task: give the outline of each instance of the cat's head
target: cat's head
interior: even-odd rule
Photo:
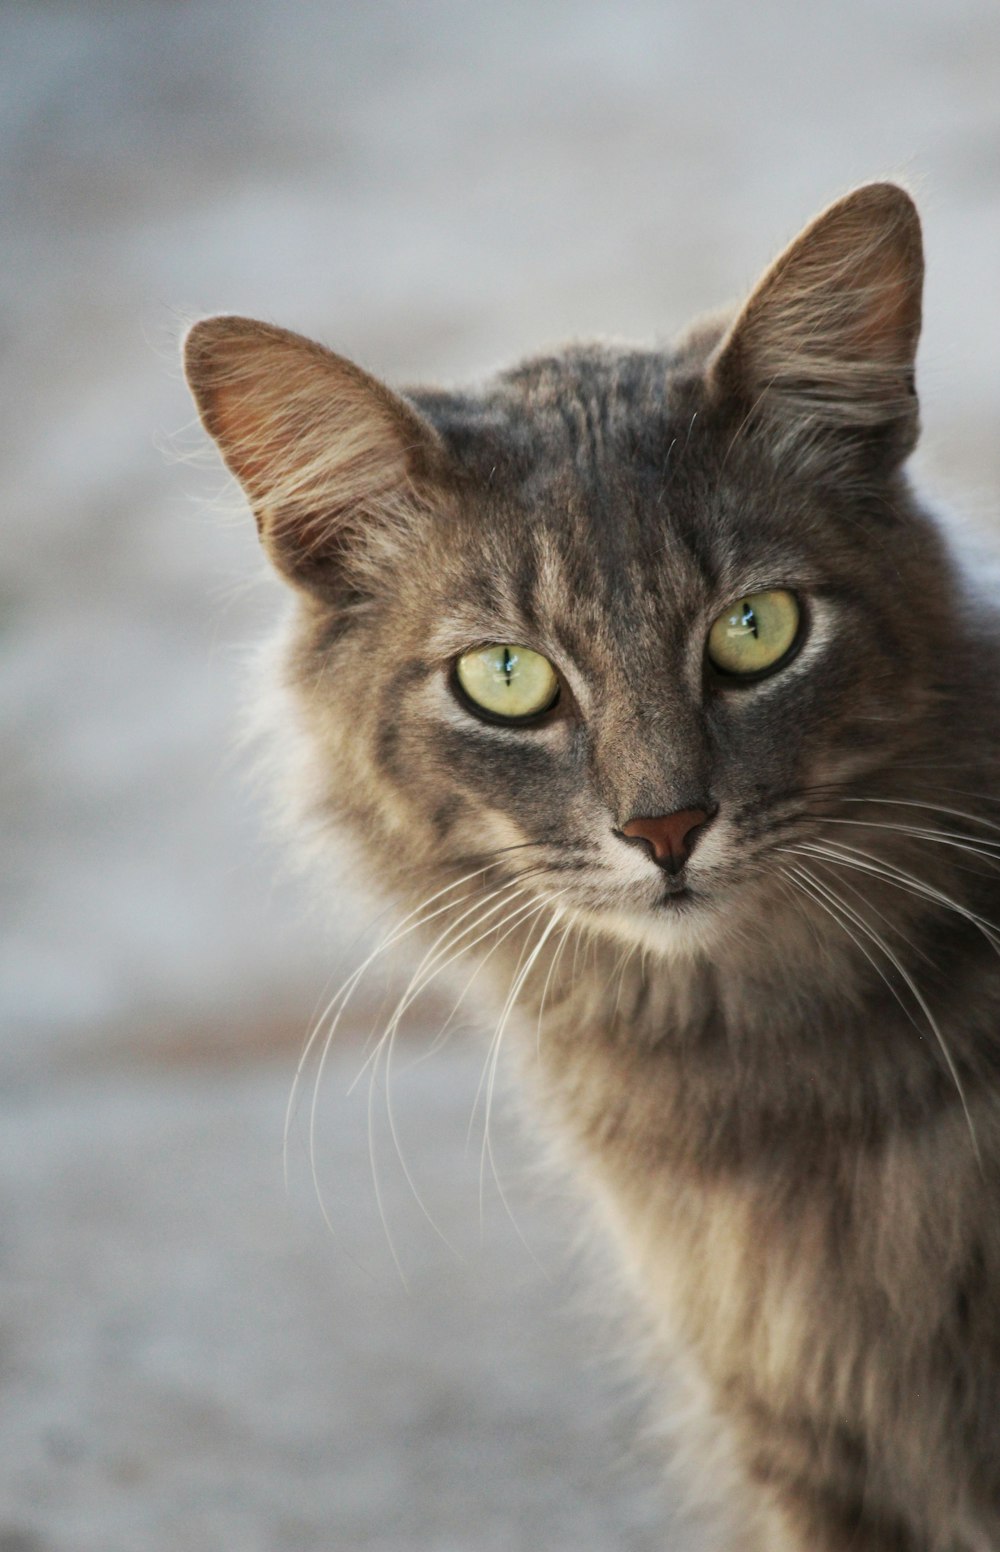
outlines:
[[[320,346],[266,325],[224,316],[195,325],[185,345],[188,376],[205,424],[249,497],[268,556],[299,596],[286,673],[313,755],[314,809],[354,828],[377,872],[400,890],[424,897],[468,874],[468,889],[520,877],[529,900],[550,899],[627,940],[662,949],[709,944],[741,924],[764,922],[780,898],[778,847],[853,783],[871,789],[926,736],[949,611],[947,572],[935,534],[915,507],[899,469],[918,435],[913,373],[923,272],[919,225],[910,197],[891,184],[859,189],[822,214],[774,264],[730,323],[698,327],[674,350],[584,345],[530,360],[468,392],[419,391],[400,396]]]

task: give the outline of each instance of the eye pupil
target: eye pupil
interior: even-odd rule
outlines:
[[[759,633],[756,615],[752,605],[747,601],[743,601],[742,608],[741,623],[744,629],[752,633],[755,639],[759,638]]]

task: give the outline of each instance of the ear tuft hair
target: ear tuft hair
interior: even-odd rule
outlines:
[[[894,466],[913,449],[919,427],[913,367],[920,330],[923,263],[920,224],[914,203],[903,189],[888,182],[862,186],[819,215],[768,269],[714,353],[708,368],[709,386],[717,402],[732,403],[745,422],[761,426],[779,455],[789,454],[812,467],[826,463],[842,468],[860,455]]]
[[[422,502],[425,488],[437,475],[442,453],[436,433],[408,403],[349,361],[296,334],[246,318],[221,315],[193,325],[184,342],[184,369],[205,428],[216,442],[226,463],[245,490],[270,559],[286,579],[305,587],[323,587],[367,528],[398,520]]]

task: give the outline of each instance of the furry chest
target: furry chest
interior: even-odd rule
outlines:
[[[855,1388],[869,1317],[860,1309],[845,1262],[851,1250],[835,1243],[819,1211],[785,1218],[753,1190],[677,1186],[665,1192],[635,1243],[645,1300],[655,1320],[693,1345],[716,1388],[730,1395],[750,1394],[775,1410],[853,1409],[850,1393]]]
[[[664,1346],[675,1350],[678,1340],[693,1351],[712,1394],[712,1410],[728,1419],[750,1473],[761,1480],[840,1481],[846,1497],[862,1491],[902,1516],[920,1502],[926,1515],[946,1525],[982,1513],[970,1484],[955,1498],[942,1484],[960,1481],[969,1464],[946,1421],[958,1374],[943,1353],[943,1307],[926,1293],[934,1244],[918,1248],[911,1238],[891,1255],[863,1221],[851,1224],[832,1198],[806,1194],[795,1204],[756,1183],[709,1186],[675,1182],[662,1188],[643,1213],[618,1213],[616,1226],[655,1329]],[[954,1248],[941,1239],[936,1246],[938,1263],[947,1262]],[[927,1481],[928,1460],[943,1468],[935,1483]]]

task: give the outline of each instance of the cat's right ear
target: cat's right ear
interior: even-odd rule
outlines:
[[[913,449],[918,432],[918,407],[914,384],[914,363],[920,329],[923,264],[919,218],[910,195],[892,183],[870,183],[855,190],[820,214],[770,266],[720,343],[708,365],[708,385],[716,402],[732,411],[741,431],[758,431],[779,459],[792,461],[816,476],[857,474],[873,467],[892,468]]]
[[[240,317],[220,316],[198,322],[188,331],[183,349],[186,376],[203,423],[250,501],[266,551],[278,571],[291,583],[313,591],[328,591],[370,539],[389,533],[427,503],[442,471],[443,454],[436,432],[407,402],[349,361],[292,332]]]

